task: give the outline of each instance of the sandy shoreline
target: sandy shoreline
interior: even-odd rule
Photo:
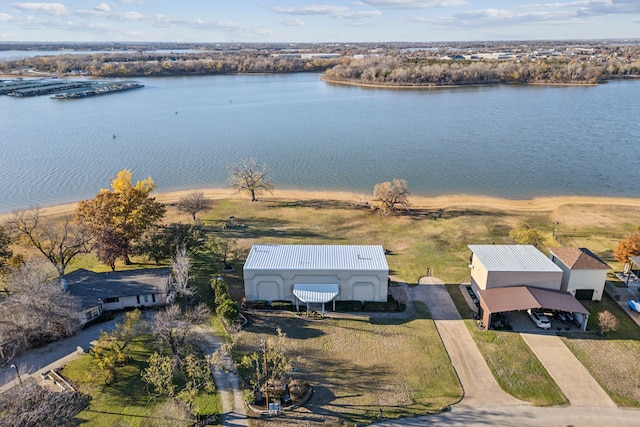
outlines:
[[[541,197],[530,199],[509,199],[485,196],[463,195],[443,195],[434,197],[410,196],[409,200],[412,208],[433,209],[480,207],[487,209],[536,212],[553,211],[564,205],[601,205],[640,207],[640,198],[625,198],[582,196],[563,196]],[[273,195],[268,194],[260,199],[264,201],[328,200],[332,200],[357,203],[362,203],[371,199],[370,195],[341,191],[282,190],[276,190]],[[175,203],[186,195],[195,191],[202,191],[209,199],[248,198],[242,194],[235,194],[228,188],[210,188],[206,189],[185,190],[155,193],[156,201],[167,204]],[[77,203],[68,203],[40,208],[43,215],[60,215],[72,213]],[[0,222],[4,222],[10,218],[10,213],[0,214]]]

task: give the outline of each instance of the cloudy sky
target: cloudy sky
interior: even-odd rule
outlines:
[[[397,41],[435,41],[602,38],[640,38],[640,0],[345,0],[199,0],[61,0],[57,2],[0,1],[0,41],[158,41],[213,42],[312,42],[351,41],[356,42]]]

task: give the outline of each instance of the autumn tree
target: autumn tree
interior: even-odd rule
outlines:
[[[16,233],[39,251],[57,270],[59,277],[63,276],[68,265],[77,255],[91,251],[92,239],[85,226],[74,224],[70,218],[66,217],[59,221],[42,217],[38,208],[13,212],[11,223]]]
[[[408,197],[409,193],[406,180],[396,179],[390,182],[379,183],[374,186],[373,197],[374,207],[384,214],[386,214],[399,211],[401,209],[407,209],[409,205]]]
[[[520,222],[511,229],[508,236],[518,244],[523,245],[532,245],[537,247],[541,244],[543,239],[541,234],[536,230],[531,227],[527,224],[523,222]]]
[[[92,199],[80,202],[75,209],[75,218],[78,223],[86,225],[95,237],[97,242],[98,250],[103,252],[108,263],[116,254],[123,259],[126,265],[132,264],[129,258],[132,242],[141,237],[144,232],[162,219],[166,210],[162,204],[157,202],[150,195],[155,186],[151,177],[133,184],[132,179],[132,171],[122,169],[111,183],[111,190],[103,189]],[[113,269],[116,263],[110,263]]]
[[[614,257],[620,262],[626,264],[630,262],[629,257],[636,256],[640,255],[640,232],[636,231],[636,232],[626,235],[624,239],[619,241],[618,242],[614,251]]]
[[[617,317],[609,311],[607,310],[598,313],[598,318],[601,334],[604,335],[609,332],[618,330],[619,325],[619,321]]]
[[[206,198],[203,192],[192,192],[179,200],[177,204],[177,208],[181,211],[189,214],[192,216],[194,223],[196,220],[196,213],[208,211],[213,205],[212,200]]]
[[[229,183],[236,193],[246,193],[250,195],[252,201],[257,201],[257,197],[265,192],[273,193],[273,186],[270,173],[265,164],[260,164],[254,159],[248,159],[237,165],[229,167]]]

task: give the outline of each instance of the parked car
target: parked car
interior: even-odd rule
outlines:
[[[573,313],[574,319],[574,321],[577,326],[581,326],[583,321],[584,317],[581,313],[576,313]]]
[[[561,312],[557,313],[557,318],[564,323],[567,324],[567,318],[565,313]]]
[[[536,326],[542,329],[547,329],[551,328],[551,323],[548,317],[534,310],[530,309],[526,311],[528,312],[529,316]]]

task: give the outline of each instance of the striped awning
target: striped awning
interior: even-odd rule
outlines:
[[[334,299],[339,293],[339,288],[338,284],[294,284],[293,293],[302,303],[327,303]]]

